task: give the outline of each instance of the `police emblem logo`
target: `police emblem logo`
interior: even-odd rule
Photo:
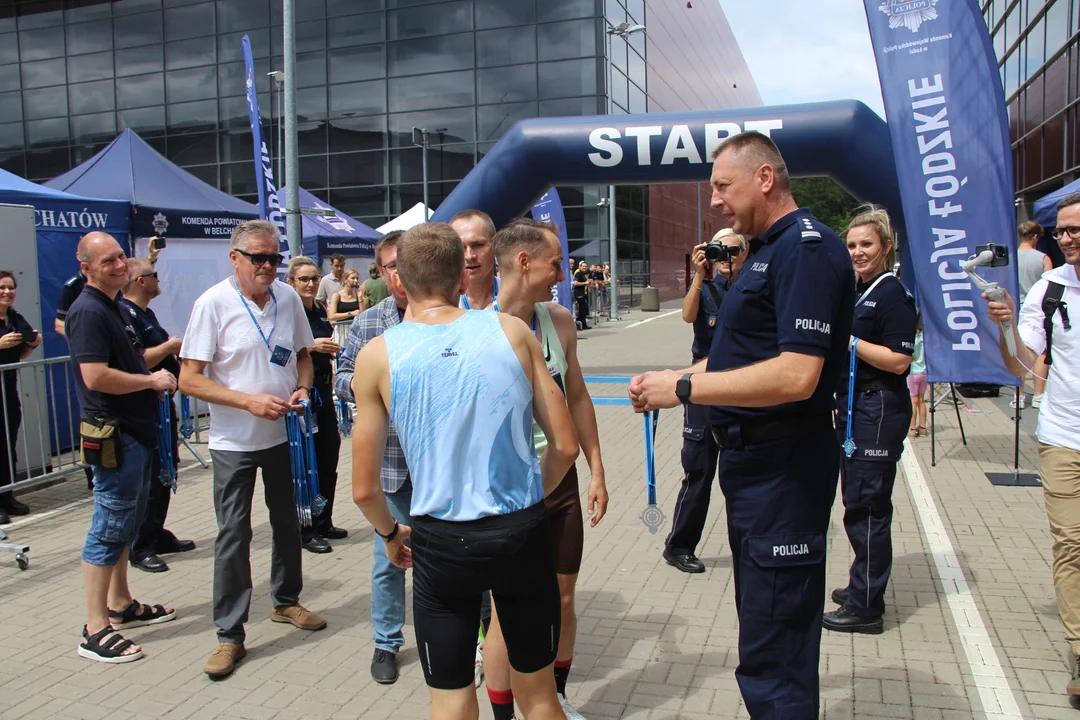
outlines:
[[[163,235],[166,231],[169,224],[165,215],[161,213],[157,213],[153,216],[152,225],[155,231],[159,235]]]
[[[935,6],[939,0],[886,0],[879,6],[879,10],[889,16],[889,23],[890,29],[896,29],[903,26],[909,28],[912,33],[917,33],[923,23],[938,18],[938,13]]]

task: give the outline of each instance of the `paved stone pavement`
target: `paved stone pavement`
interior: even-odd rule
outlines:
[[[0,557],[0,718],[426,718],[428,699],[409,626],[399,682],[389,688],[375,685],[368,674],[372,648],[368,601],[373,537],[358,509],[348,501],[349,452],[343,445],[336,521],[352,534],[323,557],[305,553],[305,605],[328,616],[329,628],[313,635],[268,621],[269,530],[265,508],[255,502],[252,564],[255,587],[248,641],[250,654],[231,679],[210,683],[200,669],[215,644],[210,605],[215,528],[209,471],[185,470],[167,524],[182,537],[197,541],[196,552],[166,557],[172,569],[161,576],[132,571],[132,589],[139,600],[177,606],[178,621],[128,633],[145,647],[148,658],[122,667],[81,660],[74,652],[85,613],[78,558],[91,511],[82,477],[23,497],[37,514],[7,527],[12,540],[31,543],[31,569],[20,573],[8,554]],[[1011,467],[1012,427],[1006,400],[969,400],[962,414],[969,444],[961,445],[954,409],[944,405],[938,414],[938,462],[931,468],[928,438],[909,443],[908,453],[926,481],[913,478],[909,461],[895,486],[895,561],[883,636],[824,635],[821,660],[822,712],[829,719],[882,717],[936,720],[982,717],[1066,718],[1074,715],[1061,692],[1068,678],[1050,574],[1050,542],[1039,488],[993,488],[982,473]],[[604,522],[586,532],[586,551],[578,590],[579,634],[569,693],[586,718],[746,718],[733,672],[737,662],[733,585],[721,494],[716,492],[699,552],[709,571],[690,577],[664,564],[661,555],[665,530],[651,536],[638,519],[646,501],[641,421],[627,407],[599,406],[597,412],[612,502]],[[581,334],[580,356],[589,374],[630,374],[641,370],[686,364],[691,332],[667,303],[660,314],[629,313],[625,319]],[[680,413],[666,410],[660,418],[657,446],[659,501],[669,520],[679,482]],[[830,534],[829,587],[844,585],[850,556],[837,505]],[[1035,468],[1034,441],[1026,429],[1021,439],[1021,466]],[[622,385],[594,385],[594,395],[624,395]],[[939,516],[944,533],[925,523]],[[482,689],[482,717],[491,717]],[[588,468],[579,460],[584,490]],[[941,546],[955,549],[956,563]]]

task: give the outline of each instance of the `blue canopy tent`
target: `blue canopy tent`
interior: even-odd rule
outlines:
[[[66,173],[46,183],[47,187],[74,193],[82,193],[129,201],[132,206],[132,232],[139,238],[165,233],[169,238],[223,238],[229,236],[233,227],[244,220],[258,218],[258,211],[255,206],[233,197],[204,182],[172,163],[151,147],[131,129],[125,129],[106,147],[87,161]]]
[[[333,211],[336,217],[328,217],[306,214],[302,216],[302,254],[315,260],[321,264],[322,260],[334,253],[340,253],[348,257],[373,256],[375,244],[383,236],[379,232],[324,203],[301,187],[299,193],[300,208],[317,208]],[[286,189],[282,188],[279,192],[280,197],[285,197]]]
[[[1059,266],[1064,263],[1064,256],[1055,240],[1049,235],[1049,231],[1056,226],[1057,208],[1057,203],[1067,195],[1080,192],[1080,180],[1077,180],[1037,200],[1034,205],[1033,218],[1037,223],[1047,229],[1047,234],[1042,237],[1038,244],[1038,249],[1051,256],[1055,266]]]
[[[76,252],[78,241],[85,234],[92,231],[104,231],[114,236],[126,250],[129,245],[131,207],[129,202],[82,197],[39,185],[0,169],[0,202],[34,206],[35,214],[40,301],[42,323],[43,349],[46,357],[60,357],[68,354],[67,342],[55,332],[53,320],[63,284],[79,270]],[[53,452],[71,447],[71,418],[77,418],[79,413],[74,391],[74,381],[66,364],[53,365],[48,381],[49,395],[49,425]]]

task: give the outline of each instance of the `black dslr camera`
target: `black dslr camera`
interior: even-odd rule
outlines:
[[[741,246],[729,247],[722,242],[722,237],[733,236],[735,233],[730,229],[723,229],[717,233],[704,249],[706,260],[712,263],[726,262],[730,262],[741,253]]]

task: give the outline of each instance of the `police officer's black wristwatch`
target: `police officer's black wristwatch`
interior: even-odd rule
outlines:
[[[677,382],[675,391],[678,399],[682,404],[686,404],[690,402],[690,397],[692,388],[691,381],[692,373],[686,373]]]

